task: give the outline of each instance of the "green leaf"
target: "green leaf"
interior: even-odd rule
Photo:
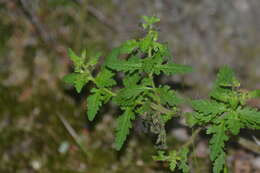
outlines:
[[[115,69],[116,67],[117,66],[113,64],[116,63],[117,63],[118,59],[118,57],[120,54],[120,47],[116,48],[114,48],[108,55],[105,60],[105,66],[110,67],[108,68]]]
[[[77,79],[81,74],[77,73],[73,73],[66,75],[63,77],[63,81],[66,83],[74,85],[74,84]]]
[[[239,117],[244,124],[249,128],[256,129],[260,129],[260,111],[259,111],[256,109],[248,107],[243,108],[245,109],[239,110],[237,111],[239,115]]]
[[[207,115],[215,115],[223,113],[226,109],[225,105],[214,101],[202,100],[195,100],[191,101],[192,108],[199,112],[200,112]]]
[[[157,89],[158,93],[160,97],[162,104],[164,104],[168,103],[170,106],[174,106],[179,104],[183,102],[183,99],[178,96],[177,93],[170,89],[170,87],[166,85],[165,85],[158,88]]]
[[[119,71],[127,72],[128,71],[134,71],[142,68],[142,63],[140,58],[133,56],[127,60],[122,60],[118,58],[121,54],[130,54],[133,50],[137,48],[138,44],[135,40],[129,40],[121,46],[117,48],[114,48],[111,52],[107,57],[105,63],[106,66],[114,70]]]
[[[139,43],[135,40],[129,40],[127,41],[123,44],[120,46],[120,54],[129,54],[136,49],[139,45]]]
[[[226,134],[225,129],[226,131],[224,124],[220,124],[222,125],[214,125],[208,128],[207,133],[208,134],[213,134],[212,138],[210,140],[210,147],[209,145],[210,151],[210,158],[213,162],[214,161],[217,159],[218,155],[222,153],[224,149],[225,143],[229,138],[228,137]]]
[[[244,127],[243,123],[241,122],[237,113],[235,112],[230,112],[232,113],[227,113],[225,117],[226,117],[225,120],[226,125],[227,123],[227,128],[230,130],[233,135],[237,135],[240,131],[240,129]]]
[[[107,69],[102,69],[97,76],[95,80],[98,87],[111,87],[115,85],[116,83],[117,82],[113,79],[114,73]]]
[[[234,92],[231,91],[233,90],[219,87],[215,87],[210,93],[210,97],[211,97],[219,101],[228,102],[229,102],[231,97],[235,96]]]
[[[94,89],[92,90],[93,94],[88,97],[87,100],[87,111],[88,119],[91,121],[93,121],[96,115],[102,104],[102,100],[103,100],[101,93],[101,91],[96,89]]]
[[[146,88],[142,86],[131,86],[133,87],[125,88],[120,89],[120,90],[117,94],[117,95],[114,99],[115,102],[120,105],[135,105],[135,101],[138,96],[140,96],[140,94],[146,90]]]
[[[89,79],[89,78],[88,74],[84,73],[72,73],[67,75],[63,78],[64,82],[71,84],[73,84],[76,89],[77,92],[80,93],[84,85],[88,83]]]
[[[186,122],[189,127],[192,127],[198,123],[199,123],[199,121],[196,117],[200,116],[199,115],[199,113],[197,112],[189,112],[185,113],[185,118]]]
[[[81,57],[77,56],[73,50],[69,48],[68,51],[68,53],[69,57],[74,64],[75,66],[79,66],[79,65],[83,64],[83,59]]]
[[[135,118],[135,114],[133,113],[132,108],[126,108],[124,112],[117,120],[116,136],[115,143],[116,150],[120,150],[122,147],[128,135],[130,130],[132,127],[132,122]]]
[[[155,66],[155,70],[159,70],[166,74],[167,75],[182,74],[189,73],[193,71],[191,67],[185,65],[170,63],[166,64],[160,65]]]
[[[101,55],[101,53],[99,52],[95,53],[94,55],[90,55],[90,59],[89,57],[88,61],[86,65],[89,66],[93,66],[97,64],[99,59]]]
[[[217,157],[215,161],[214,160],[213,168],[213,172],[215,173],[219,173],[223,170],[226,160],[226,156],[225,152],[221,152]]]
[[[169,164],[169,169],[173,172],[175,169],[177,165],[177,159],[179,159],[177,156],[177,152],[175,150],[171,150],[173,151],[170,151],[168,160]]]
[[[148,27],[152,27],[152,25],[160,21],[160,19],[154,16],[150,17],[146,16],[142,16],[142,18],[144,21],[143,25],[142,25],[144,29],[147,29]]]
[[[189,150],[186,146],[185,148],[182,148],[179,152],[180,158],[179,162],[181,163],[178,164],[178,168],[182,170],[183,173],[188,173],[189,171],[188,160],[188,156]]]
[[[155,36],[152,34],[148,34],[147,36],[140,40],[139,44],[140,50],[144,53],[148,52],[150,48],[151,49],[153,47],[154,39],[153,37]]]
[[[139,82],[141,78],[139,74],[137,73],[130,75],[126,75],[123,80],[123,83],[125,87],[129,87],[136,86],[138,82]]]
[[[116,53],[115,51],[115,53],[110,55],[112,57],[109,57],[106,63],[107,66],[112,69],[117,71],[128,72],[128,71],[133,72],[133,71],[142,69],[142,60],[140,58],[132,56],[133,57],[128,60],[121,60],[117,58],[115,59],[113,59]]]
[[[239,87],[240,85],[239,81],[236,78],[233,70],[227,66],[225,66],[221,68],[220,69],[217,76],[216,84],[220,86],[226,87],[230,87],[234,86],[235,87]]]
[[[82,74],[80,75],[79,75],[74,84],[75,87],[77,92],[80,93],[83,87],[89,80],[88,76],[85,75],[87,74]]]

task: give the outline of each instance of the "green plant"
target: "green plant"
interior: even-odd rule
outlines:
[[[247,91],[239,90],[240,82],[236,78],[233,71],[229,67],[225,66],[219,70],[219,72],[215,83],[213,89],[210,93],[210,98],[207,100],[192,100],[191,105],[194,110],[195,111],[187,114],[187,120],[191,126],[197,125],[202,127],[206,127],[207,131],[205,132],[212,135],[209,143],[210,151],[210,158],[213,163],[213,172],[217,173],[221,172],[225,163],[225,159],[226,155],[224,148],[225,148],[225,144],[229,139],[231,135],[238,135],[241,128],[260,129],[260,111],[257,110],[246,105],[246,101],[253,98],[260,96],[260,90],[251,91]]]
[[[239,83],[231,69],[227,67],[221,68],[210,96],[210,100],[191,100],[189,102],[195,111],[184,115],[189,125],[197,127],[197,129],[193,134],[188,142],[183,145],[178,151],[173,150],[166,154],[165,148],[167,150],[165,124],[175,116],[182,116],[181,112],[178,105],[186,101],[167,85],[156,85],[154,78],[160,74],[169,75],[184,74],[192,71],[191,67],[174,63],[171,61],[172,57],[166,44],[158,43],[158,33],[154,27],[154,23],[159,22],[159,18],[143,16],[144,24],[142,25],[146,32],[146,36],[140,39],[132,40],[127,41],[117,48],[113,49],[95,75],[94,70],[97,70],[97,64],[100,53],[88,58],[85,51],[79,56],[69,49],[69,55],[74,64],[74,72],[65,76],[64,81],[75,86],[78,93],[82,90],[83,86],[91,82],[95,85],[87,99],[87,115],[90,122],[94,119],[102,105],[112,101],[120,107],[122,114],[118,117],[116,130],[115,147],[118,151],[121,149],[132,127],[132,123],[136,116],[141,116],[144,121],[149,125],[151,132],[157,134],[157,139],[156,143],[159,149],[157,156],[153,156],[154,160],[169,162],[169,167],[171,171],[175,170],[176,166],[185,173],[189,171],[188,162],[189,147],[202,128],[207,128],[207,134],[213,134],[210,143],[210,157],[213,162],[213,169],[214,173],[219,173],[223,168],[225,161],[224,143],[228,140],[230,135],[238,135],[240,128],[246,128],[260,129],[260,112],[245,105],[247,99],[260,96],[260,91],[246,92],[239,90]],[[123,86],[118,85],[114,78],[118,72],[123,73]]]

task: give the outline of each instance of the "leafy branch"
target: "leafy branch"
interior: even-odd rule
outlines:
[[[206,129],[206,133],[212,137],[209,142],[210,154],[210,158],[213,163],[213,173],[220,173],[224,168],[226,157],[226,143],[232,135],[238,135],[241,128],[260,129],[260,112],[256,109],[250,107],[246,105],[247,100],[254,98],[260,97],[260,90],[246,91],[239,89],[240,83],[231,68],[225,66],[220,69],[213,87],[208,99],[190,100],[188,102],[194,111],[184,114],[180,110],[179,105],[186,102],[176,91],[172,90],[170,86],[164,85],[158,85],[154,82],[154,78],[159,75],[177,75],[192,72],[192,68],[188,66],[174,63],[167,45],[162,43],[158,42],[158,33],[153,25],[161,20],[159,18],[143,16],[143,26],[147,34],[142,38],[133,40],[129,40],[114,49],[106,56],[104,64],[98,70],[97,65],[100,55],[102,54],[98,53],[94,56],[87,56],[87,52],[83,51],[81,55],[77,55],[71,50],[69,50],[69,56],[74,65],[74,71],[64,77],[64,81],[74,86],[79,94],[85,85],[92,82],[95,86],[90,91],[91,94],[87,97],[87,115],[89,120],[93,121],[103,105],[111,101],[117,105],[122,111],[116,122],[116,129],[115,146],[116,150],[120,150],[123,146],[133,126],[133,122],[137,116],[141,116],[143,120],[148,125],[151,132],[157,135],[156,145],[159,150],[158,155],[153,157],[156,161],[168,162],[170,170],[173,171],[177,168],[181,170],[185,173],[189,172],[188,161],[189,148],[201,131],[202,129]],[[189,140],[181,147],[177,150],[166,151],[167,147],[166,131],[165,128],[167,122],[178,115],[184,116],[188,125],[196,128]],[[123,74],[122,85],[118,85],[115,79],[117,73]]]

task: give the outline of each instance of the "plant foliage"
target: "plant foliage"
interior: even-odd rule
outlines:
[[[191,72],[192,68],[188,66],[174,63],[172,60],[171,54],[166,44],[158,42],[158,33],[153,25],[161,20],[159,18],[143,16],[143,29],[147,32],[143,38],[130,40],[113,49],[106,57],[104,62],[101,67],[97,66],[98,61],[101,54],[97,53],[95,56],[87,56],[87,52],[83,51],[81,55],[78,55],[69,49],[69,56],[74,65],[74,71],[64,77],[64,81],[74,86],[77,92],[81,92],[84,86],[90,83],[94,84],[87,99],[87,115],[89,120],[93,121],[103,105],[111,101],[119,107],[122,113],[118,116],[116,126],[115,149],[120,150],[123,146],[133,126],[133,122],[138,115],[149,125],[149,130],[157,135],[157,139],[156,143],[159,149],[158,155],[153,157],[155,161],[161,161],[168,162],[170,170],[173,171],[177,168],[185,173],[189,172],[188,161],[189,145],[191,144],[198,133],[194,133],[186,144],[178,150],[164,151],[167,149],[165,124],[180,112],[179,105],[185,101],[177,92],[171,89],[171,87],[166,85],[156,85],[154,78],[159,75],[170,75],[185,74]],[[238,135],[241,128],[260,129],[260,112],[257,110],[246,105],[247,100],[258,97],[260,97],[260,90],[248,91],[239,90],[240,84],[231,68],[225,66],[220,69],[210,95],[209,99],[191,100],[190,104],[195,111],[185,114],[186,120],[189,126],[200,127],[196,130],[206,128],[206,133],[212,136],[209,142],[210,152],[210,158],[213,163],[213,173],[220,173],[223,169],[226,159],[225,144],[229,140],[231,135]],[[122,86],[118,84],[115,79],[117,73],[123,74]]]
[[[238,135],[241,128],[260,129],[260,112],[255,109],[250,107],[246,105],[247,100],[251,99],[258,96],[259,90],[251,91],[252,92],[239,90],[240,83],[237,78],[236,78],[232,69],[226,66],[225,66],[220,69],[215,83],[213,89],[210,93],[210,98],[207,100],[192,100],[191,105],[195,112],[187,113],[187,120],[191,126],[198,125],[207,128],[207,134],[213,135],[212,136],[209,143],[210,151],[210,158],[213,163],[213,173],[220,173],[223,169],[225,162],[226,157],[225,148],[225,143],[229,140],[231,135]]]

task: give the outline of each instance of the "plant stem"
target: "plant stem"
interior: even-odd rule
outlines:
[[[176,111],[172,111],[160,105],[154,104],[156,103],[151,103],[151,107],[155,110],[159,111],[160,113],[167,114],[176,114]]]
[[[190,138],[183,146],[184,147],[189,147],[194,141],[202,129],[203,128],[199,128],[195,130]]]
[[[102,89],[114,97],[117,95],[117,94],[111,91],[106,88],[102,88]]]
[[[247,149],[256,153],[260,153],[260,146],[259,146],[253,142],[244,138],[240,137],[238,141],[238,143]]]
[[[69,133],[75,142],[78,146],[79,148],[82,152],[87,158],[91,155],[90,154],[86,149],[82,143],[79,136],[78,135],[68,122],[62,115],[58,114],[58,117],[64,126],[65,128]]]

